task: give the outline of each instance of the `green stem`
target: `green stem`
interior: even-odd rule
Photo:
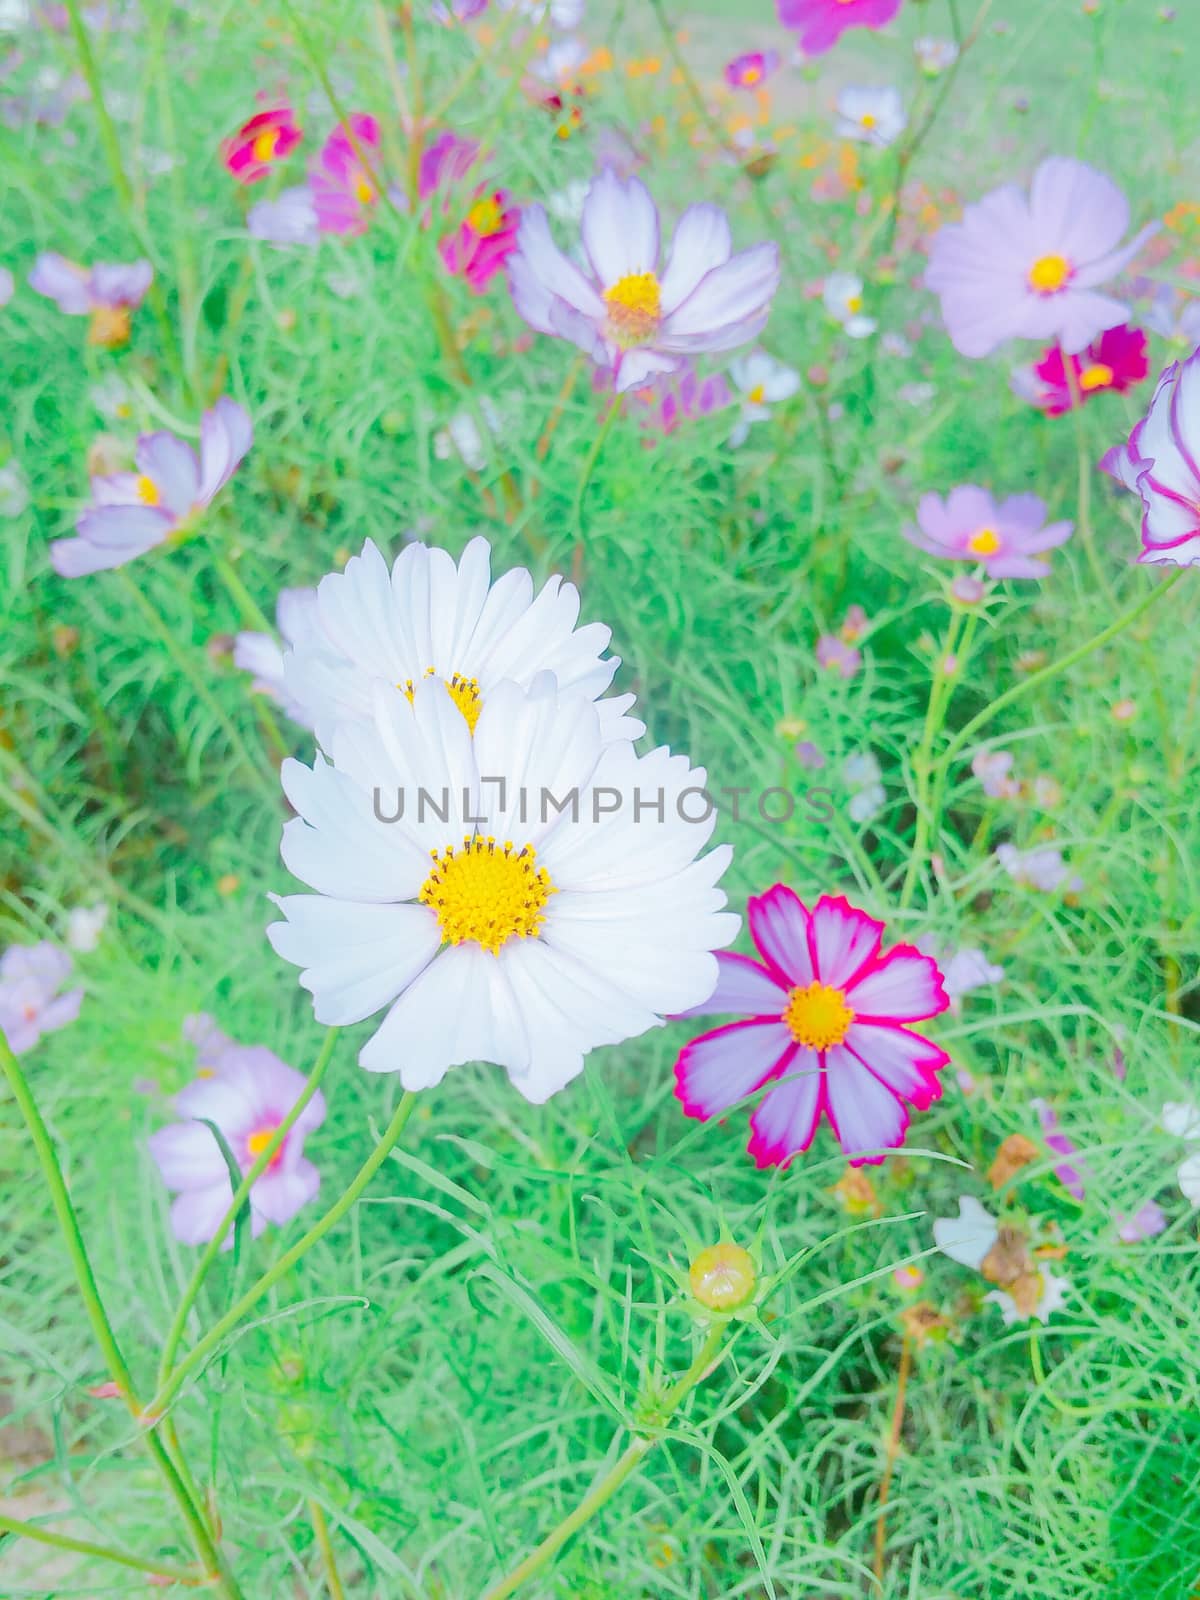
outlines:
[[[1116,596],[1098,555],[1091,518],[1091,484],[1092,464],[1089,453],[1083,415],[1084,398],[1073,358],[1060,346],[1060,355],[1071,400],[1072,420],[1075,434],[1077,463],[1077,516],[1079,530],[1089,568],[1100,592],[1113,608],[1116,604]]]
[[[572,517],[577,559],[581,556],[584,539],[583,508],[586,493],[603,448],[621,407],[621,396],[614,393],[605,416],[597,431],[590,450],[584,462],[576,488]]]
[[[937,655],[921,740],[913,761],[916,784],[916,827],[899,901],[901,910],[908,905],[926,855],[933,829],[933,820],[930,799],[933,774],[932,753],[933,744],[943,724],[953,693],[953,685],[957,675],[957,662],[953,674],[946,671],[946,660],[954,654],[965,614],[956,608],[952,614],[945,642]]]
[[[339,1575],[327,1521],[323,1508],[316,1499],[310,1499],[308,1503],[315,1538],[325,1569],[327,1585],[331,1600],[345,1600],[345,1594]]]
[[[1066,655],[1016,684],[989,704],[954,735],[936,766],[943,772],[960,750],[1002,710],[1021,699],[1109,642],[1130,626],[1178,582],[1186,569],[1179,568],[1163,581],[1156,585],[1105,628]]]
[[[0,1064],[29,1132],[67,1249],[87,1318],[112,1380],[136,1417],[141,1412],[130,1373],[103,1304],[50,1134],[18,1061],[0,1031]],[[192,1499],[164,1445],[156,1435],[148,1434],[145,1442],[188,1527],[205,1571],[218,1583],[227,1600],[243,1600],[240,1589],[211,1536],[202,1512]]]
[[[161,1416],[189,1376],[206,1362],[242,1319],[258,1302],[353,1206],[400,1137],[418,1098],[414,1091],[406,1091],[380,1140],[347,1189],[329,1211],[268,1269],[235,1303],[162,1381],[154,1398],[145,1409],[145,1416],[152,1421]]]
[[[207,1275],[215,1262],[230,1228],[250,1195],[253,1185],[267,1168],[298,1118],[315,1094],[330,1063],[339,1030],[335,1027],[328,1032],[317,1060],[301,1093],[244,1176],[214,1234],[200,1258],[181,1299],[163,1347],[158,1370],[157,1384],[161,1386],[169,1375],[185,1331],[188,1318]]]
[[[486,1591],[483,1600],[505,1600],[545,1567],[562,1546],[610,1501],[658,1441],[656,1436],[641,1435],[634,1438],[607,1473],[549,1535],[505,1577]],[[727,1351],[728,1323],[723,1321],[714,1324],[692,1363],[683,1376],[666,1392],[656,1410],[657,1421],[664,1424],[671,1418],[689,1393]],[[738,1324],[729,1339],[730,1344],[742,1325]]]
[[[79,1539],[30,1523],[0,1515],[0,1534],[26,1538],[39,1543],[103,1560],[185,1584],[194,1584],[199,1576],[196,1571],[162,1565],[106,1546]]]

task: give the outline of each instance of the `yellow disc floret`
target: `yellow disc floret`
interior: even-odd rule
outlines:
[[[474,733],[482,708],[478,679],[456,673],[444,681],[447,691],[468,724],[470,732]],[[414,700],[415,686],[413,679],[409,679],[403,684],[397,684],[411,704]],[[436,669],[431,666],[423,673],[423,678],[436,677]]]
[[[632,347],[644,342],[657,330],[661,319],[661,291],[657,276],[652,271],[624,275],[604,293],[607,309],[610,328],[614,341],[623,347]]]
[[[1091,392],[1108,387],[1112,384],[1115,376],[1113,368],[1105,363],[1095,363],[1088,366],[1081,371],[1079,380],[1082,391]]]
[[[854,1019],[855,1012],[846,1004],[845,994],[840,990],[815,981],[805,986],[792,989],[782,1017],[796,1042],[812,1050],[825,1050],[842,1043]]]
[[[1048,254],[1037,259],[1030,268],[1028,275],[1028,281],[1031,287],[1039,293],[1052,293],[1062,289],[1072,275],[1071,263],[1061,254]]]
[[[535,848],[527,844],[518,851],[510,840],[500,847],[493,838],[467,837],[458,851],[452,846],[432,853],[434,865],[417,898],[436,912],[443,942],[454,945],[472,941],[495,955],[509,939],[535,936],[541,931],[547,899],[556,890],[545,869],[537,866]]]
[[[995,555],[1001,548],[1001,539],[996,530],[990,527],[982,527],[967,542],[967,548],[974,554],[984,557]]]

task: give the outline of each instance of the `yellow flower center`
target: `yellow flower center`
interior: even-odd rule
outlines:
[[[814,981],[808,985],[791,990],[786,1008],[782,1016],[797,1043],[814,1050],[825,1050],[842,1043],[854,1019],[854,1011],[847,1005],[842,990]]]
[[[510,840],[499,848],[494,838],[465,838],[460,851],[451,846],[431,852],[434,865],[417,898],[435,911],[443,941],[454,946],[471,940],[495,955],[509,939],[536,936],[541,930],[547,898],[556,890],[545,869],[537,866],[535,849],[528,844],[517,851]]]
[[[478,680],[456,673],[444,682],[447,691],[468,724],[470,732],[474,733],[482,708]],[[411,705],[415,695],[414,681],[410,679],[400,686]],[[436,676],[435,669],[431,666],[423,673],[424,678]]]
[[[257,1159],[264,1151],[277,1130],[277,1124],[268,1124],[252,1131],[246,1138],[246,1149],[252,1161]],[[283,1157],[283,1145],[281,1144],[269,1161],[267,1171],[271,1171]]]
[[[1083,369],[1079,380],[1081,389],[1085,392],[1091,392],[1111,385],[1115,375],[1113,370],[1109,365],[1102,363],[1095,363]]]
[[[748,393],[747,399],[755,404],[763,404],[765,396],[765,390],[764,385],[760,383],[754,386]]]
[[[860,119],[860,123],[863,128],[868,131],[877,126],[878,119],[873,113],[867,112],[862,115]]]
[[[160,502],[160,494],[157,486],[151,478],[145,475],[140,475],[136,481],[136,490],[139,502],[144,505],[152,507],[158,506]]]
[[[1066,284],[1072,274],[1071,263],[1064,256],[1057,254],[1049,254],[1037,259],[1030,268],[1027,281],[1036,292],[1046,294],[1058,291]]]
[[[363,205],[372,204],[376,198],[375,188],[365,173],[359,171],[354,174],[351,186],[355,198]]]
[[[848,312],[856,315],[862,310],[863,300],[861,295],[854,295],[847,298],[845,305]]]
[[[91,315],[87,342],[93,346],[109,349],[119,348],[128,343],[131,335],[131,312],[128,306],[101,306],[94,309]]]
[[[502,230],[504,222],[504,211],[495,195],[480,198],[467,214],[466,221],[469,227],[478,235],[485,238],[494,236]]]
[[[999,551],[1001,544],[1000,538],[996,530],[990,527],[984,527],[979,530],[968,540],[967,547],[972,553],[985,557],[993,555]]]
[[[657,330],[661,317],[661,298],[659,281],[654,272],[626,274],[604,293],[604,299],[608,308],[610,328],[616,343],[627,348],[642,343]]]
[[[751,65],[744,68],[743,81],[746,85],[752,85],[759,81],[762,76],[761,69],[755,65]]]
[[[269,127],[264,129],[257,134],[252,142],[251,151],[254,161],[260,163],[268,163],[274,159],[280,136],[280,130],[276,127]]]

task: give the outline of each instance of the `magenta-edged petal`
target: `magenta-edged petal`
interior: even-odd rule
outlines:
[[[896,946],[877,961],[846,990],[846,1001],[857,1015],[870,1019],[897,1022],[919,1021],[936,1015],[948,1008],[949,1003],[936,962],[912,946],[901,944]]]
[[[642,347],[622,353],[617,360],[614,381],[614,392],[625,393],[643,386],[654,377],[676,371],[681,364],[680,358]]]
[[[610,287],[625,276],[657,272],[659,251],[659,220],[657,210],[645,185],[635,177],[623,181],[607,166],[590,184],[582,211],[581,231],[584,247],[595,274],[604,286]]]
[[[551,300],[559,299],[598,322],[605,316],[604,304],[596,290],[553,241],[544,209],[535,203],[522,211],[515,250],[507,262],[514,302],[519,312],[529,324],[545,334],[555,332],[550,320]]]
[[[729,1024],[698,1037],[681,1051],[675,1066],[677,1096],[686,1114],[703,1121],[724,1111],[747,1096],[785,1065],[797,1048],[787,1027],[780,1021],[750,1021]]]
[[[765,1096],[751,1117],[752,1134],[748,1147],[749,1153],[760,1168],[786,1165],[795,1155],[809,1149],[819,1124],[822,1106],[823,1076],[816,1053],[800,1049],[788,1065],[783,1081]]]
[[[856,976],[878,951],[885,925],[849,904],[844,897],[823,895],[812,911],[810,941],[813,951],[815,976],[823,984],[846,991]]]
[[[719,974],[716,989],[708,1000],[678,1015],[683,1018],[721,1014],[755,1017],[766,1016],[781,1016],[787,1004],[788,992],[767,969],[749,957],[719,950],[716,955]]]
[[[752,247],[713,267],[692,291],[664,321],[660,341],[668,349],[675,336],[697,338],[718,334],[729,325],[763,315],[781,281],[778,248],[772,241]]]
[[[837,1047],[826,1053],[825,1096],[829,1117],[842,1148],[852,1165],[876,1164],[884,1159],[889,1150],[902,1146],[909,1121],[907,1111],[894,1093],[845,1047]]]
[[[809,912],[794,891],[782,884],[776,884],[762,895],[748,899],[747,918],[754,943],[779,982],[788,987],[804,986],[813,981],[815,975],[808,940]]]
[[[138,471],[152,482],[157,493],[159,505],[178,519],[185,518],[197,500],[199,485],[199,464],[195,452],[183,441],[166,430],[140,437],[137,444],[136,459]]]
[[[856,1020],[847,1033],[844,1045],[895,1094],[909,1101],[916,1109],[924,1110],[941,1096],[942,1084],[936,1075],[950,1059],[947,1053],[928,1040],[898,1027],[867,1023]]]
[[[727,217],[719,207],[707,202],[690,205],[680,217],[674,232],[667,264],[660,283],[660,295],[663,312],[668,316],[686,299],[713,268],[729,260],[732,250],[732,238]]]

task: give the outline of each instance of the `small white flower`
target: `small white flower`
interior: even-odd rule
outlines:
[[[884,353],[899,359],[910,359],[913,353],[913,347],[909,340],[902,334],[893,330],[888,330],[881,335],[880,348]]]
[[[268,696],[278,702],[289,717],[300,725],[311,729],[314,723],[308,706],[289,693],[285,680],[284,651],[272,634],[242,631],[235,637],[233,659],[235,666],[252,674],[251,690]],[[293,648],[301,638],[317,627],[317,593],[315,589],[294,588],[281,591],[276,603],[276,621],[285,646]]]
[[[578,225],[582,218],[584,205],[588,192],[590,182],[586,179],[576,179],[570,181],[561,189],[549,195],[546,202],[549,213],[564,223]]]
[[[730,364],[729,375],[742,394],[741,418],[730,437],[731,445],[740,445],[748,435],[750,424],[770,418],[770,406],[791,397],[799,390],[800,375],[793,369],[778,361],[764,351],[756,349],[746,355],[737,357]]]
[[[13,460],[0,469],[0,516],[14,518],[20,516],[27,508],[30,502],[30,493],[24,472],[19,462]]]
[[[914,53],[921,70],[929,76],[936,76],[953,64],[959,56],[959,47],[953,40],[928,36],[923,36],[914,41]]]
[[[482,472],[487,463],[489,453],[474,416],[470,411],[464,409],[455,414],[447,426],[435,435],[433,443],[434,453],[439,459],[446,460],[456,453],[471,471]],[[489,432],[494,438],[502,432],[502,418],[496,406],[487,396],[481,396],[478,401],[478,407]]]
[[[1200,1141],[1200,1108],[1194,1102],[1165,1102],[1161,1114],[1161,1124],[1166,1132],[1178,1138],[1189,1141]]]
[[[957,1263],[978,1270],[996,1243],[999,1235],[998,1223],[974,1197],[964,1195],[959,1198],[959,1216],[955,1218],[939,1218],[934,1221],[933,1228],[934,1241],[939,1251]]]
[[[70,912],[67,919],[66,940],[68,947],[78,952],[85,953],[93,951],[98,945],[100,936],[109,916],[109,906],[102,902],[89,907],[77,907]]]
[[[869,143],[878,148],[888,148],[908,126],[900,91],[893,87],[848,86],[839,92],[836,103],[835,128],[840,136],[856,141]]]
[[[132,417],[134,408],[134,394],[128,383],[114,372],[105,375],[89,388],[89,397],[97,411],[109,422],[127,421]]]
[[[1066,1309],[1066,1293],[1071,1287],[1070,1279],[1039,1268],[1036,1273],[1040,1284],[1040,1293],[1037,1303],[1026,1317],[1019,1309],[1012,1297],[1005,1291],[996,1288],[984,1296],[985,1301],[997,1304],[1000,1308],[1005,1326],[1010,1326],[1019,1321],[1034,1320],[1045,1324],[1053,1312]]]
[[[1177,1176],[1180,1190],[1193,1205],[1200,1205],[1200,1151],[1187,1157],[1180,1165]]]
[[[863,280],[855,274],[837,272],[829,275],[825,282],[823,294],[824,304],[832,316],[841,323],[850,337],[858,339],[870,336],[877,328],[877,321],[863,314]]]
[[[952,999],[956,998],[975,989],[999,983],[1005,977],[1005,968],[989,963],[983,951],[977,948],[966,948],[958,951],[942,965],[944,987]]]
[[[0,0],[0,32],[16,32],[28,24],[31,16],[31,8],[28,0]]]

